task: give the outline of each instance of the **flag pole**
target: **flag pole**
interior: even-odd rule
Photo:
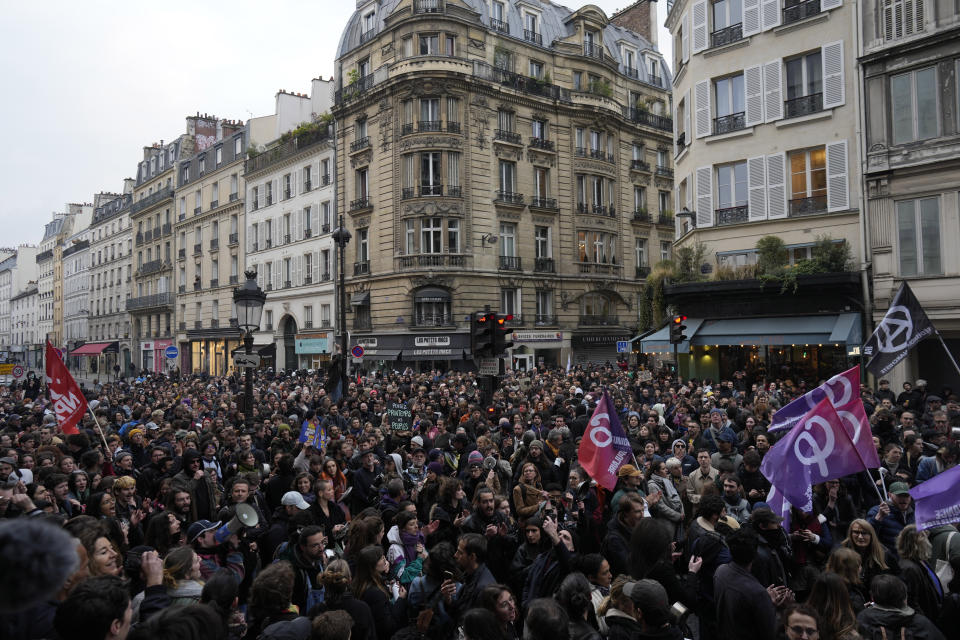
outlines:
[[[105,448],[104,453],[106,456],[109,452],[109,447],[105,438],[105,436],[99,423],[88,402],[87,407],[88,411],[93,419],[97,429],[100,435]]]
[[[937,330],[936,334],[948,357],[952,363],[957,372],[960,373],[960,367],[945,343],[940,332]]]

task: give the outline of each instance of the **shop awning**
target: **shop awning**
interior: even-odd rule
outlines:
[[[751,318],[707,319],[688,318],[685,323],[688,341],[678,345],[678,352],[689,353],[690,346],[707,346],[756,345],[779,346],[802,344],[860,344],[862,340],[860,314],[854,313]],[[669,343],[669,325],[640,340],[641,350],[646,353],[656,352],[671,353],[674,347]]]
[[[258,344],[253,345],[253,352],[263,357],[275,357],[276,351],[276,345],[273,341],[267,344],[257,345]],[[241,353],[245,352],[245,346],[241,344],[241,345],[231,351],[231,356],[237,353]]]
[[[443,289],[435,287],[428,287],[418,290],[415,294],[415,300],[419,302],[445,302],[450,300],[450,296],[449,292]]]
[[[361,306],[369,304],[370,296],[370,292],[363,292],[359,293],[352,294],[350,302],[350,306]]]
[[[114,341],[112,342],[95,342],[87,343],[77,348],[70,352],[69,356],[92,356],[99,355],[106,352],[111,353],[115,353],[119,351],[118,342]]]
[[[363,357],[363,361],[372,360],[396,361],[401,355],[402,351],[398,349],[375,348],[377,349],[367,349]]]

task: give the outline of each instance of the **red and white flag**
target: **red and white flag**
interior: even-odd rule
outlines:
[[[65,435],[78,433],[77,424],[82,418],[84,413],[87,409],[87,402],[75,380],[48,340],[46,344],[46,361],[45,366],[46,382],[59,427]]]
[[[616,485],[618,469],[632,459],[633,453],[627,436],[621,427],[614,403],[605,390],[592,416],[578,450],[578,460],[583,469],[603,487],[612,491]]]

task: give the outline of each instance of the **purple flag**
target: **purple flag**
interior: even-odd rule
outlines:
[[[872,433],[867,415],[859,395],[860,370],[858,365],[848,370],[834,376],[823,384],[775,412],[768,432],[775,433],[792,429],[804,415],[825,398],[829,399],[840,418],[845,430],[857,449],[859,455],[867,468],[880,468],[880,463],[878,454],[874,446]]]
[[[811,485],[861,471],[866,467],[830,400],[826,397],[804,415],[783,439],[777,442],[764,457],[760,471],[783,495],[792,505],[805,508],[812,506]]]
[[[789,533],[790,531],[791,506],[790,502],[786,500],[782,492],[772,485],[771,489],[767,496],[767,503],[773,513],[782,517],[783,521],[781,526]],[[808,512],[812,509],[812,499],[811,503],[800,508]]]
[[[955,466],[910,489],[910,494],[915,502],[915,517],[918,530],[923,530],[942,525],[960,521],[960,466]]]

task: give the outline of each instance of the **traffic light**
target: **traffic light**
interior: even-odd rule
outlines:
[[[683,323],[687,320],[687,316],[681,315],[673,316],[670,326],[670,344],[679,344],[687,340],[687,337],[683,334],[687,327]]]
[[[471,318],[471,351],[475,359],[495,356],[494,347],[495,333],[494,329],[495,321],[495,314],[490,312],[475,312]]]
[[[507,339],[508,335],[512,333],[512,329],[507,325],[507,322],[513,320],[513,314],[495,314],[494,337],[494,343],[493,356],[499,356],[505,353],[505,351],[513,346],[513,342]]]

